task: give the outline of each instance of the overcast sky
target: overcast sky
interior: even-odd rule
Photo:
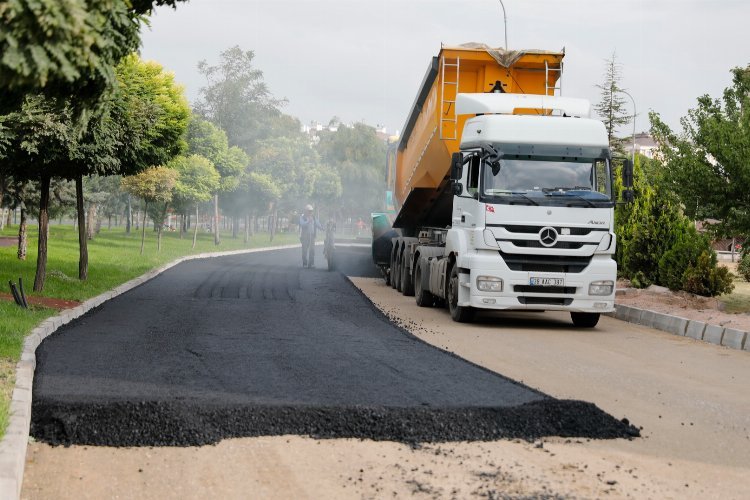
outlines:
[[[175,9],[158,8],[143,36],[142,57],[162,62],[186,88],[189,99],[194,102],[204,81],[195,68],[199,60],[217,63],[220,51],[235,45],[255,52],[257,65],[275,96],[289,99],[285,111],[306,123],[314,120],[326,123],[334,114],[346,122],[356,121],[387,126],[390,132],[401,129],[431,57],[438,53],[441,43],[453,45],[472,41],[502,47],[504,43],[502,11],[498,0],[191,0]],[[622,86],[635,98],[638,114],[637,131],[648,129],[647,110],[657,111],[674,128],[703,93],[718,97],[731,82],[730,68],[750,64],[750,0],[504,0],[508,25],[508,44],[511,49],[566,49],[562,95],[599,100],[596,84],[601,82],[606,60],[615,52],[623,72]],[[631,125],[621,131],[629,135]]]

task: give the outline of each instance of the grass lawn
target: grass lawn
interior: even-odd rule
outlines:
[[[721,296],[717,298],[726,305],[725,313],[750,313],[750,283],[739,277],[734,280],[735,288],[731,294]]]
[[[123,228],[104,229],[88,244],[89,260],[89,279],[84,282],[78,281],[78,232],[70,225],[50,225],[47,272],[44,292],[40,294],[32,293],[37,253],[37,226],[29,226],[28,258],[23,262],[17,259],[15,246],[0,247],[0,290],[9,292],[8,281],[22,278],[27,296],[40,296],[82,301],[111,289],[152,269],[182,256],[198,253],[290,244],[298,242],[297,234],[278,234],[271,243],[266,233],[256,234],[246,246],[241,237],[233,241],[230,234],[223,234],[219,246],[214,246],[212,234],[199,233],[196,248],[192,249],[192,234],[181,240],[178,233],[163,233],[161,253],[156,251],[156,233],[147,228],[144,255],[140,255],[140,231],[126,235]],[[34,306],[25,311],[9,301],[0,301],[0,438],[6,426],[9,398],[14,385],[15,365],[19,359],[25,336],[39,323],[46,318],[58,314],[57,310]],[[0,236],[17,236],[18,226],[13,226],[0,232]]]

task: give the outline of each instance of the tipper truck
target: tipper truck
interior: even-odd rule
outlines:
[[[613,311],[616,281],[613,171],[606,130],[602,122],[590,118],[591,104],[584,99],[560,97],[564,52],[530,50],[510,51],[474,44],[453,47],[443,46],[437,57],[433,57],[398,142],[389,147],[386,164],[386,211],[374,214],[372,253],[375,264],[382,270],[388,284],[425,307],[446,305],[454,321],[469,322],[477,310],[568,310],[576,327],[595,327],[601,313]],[[632,181],[632,162],[625,160],[622,169],[626,196]]]

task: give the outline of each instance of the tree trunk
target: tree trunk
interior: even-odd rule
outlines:
[[[198,205],[197,203],[195,208],[196,212],[196,220],[194,225],[194,229],[192,247],[194,249],[196,245],[197,240],[197,236],[199,224],[198,222],[199,220],[199,210]]]
[[[185,231],[186,231],[186,216],[183,212],[180,216],[179,227],[180,225],[179,234],[179,239],[183,239]]]
[[[85,221],[81,221],[82,223],[85,222],[86,235],[89,240],[94,240],[95,231],[96,215],[97,208],[95,203],[90,203],[87,212],[87,216]]]
[[[140,254],[143,255],[144,249],[145,236],[146,226],[146,220],[148,203],[146,201],[145,203],[142,221],[142,237],[141,241]]]
[[[49,216],[48,212],[49,208],[50,175],[44,173],[41,178],[40,193],[38,241],[38,251],[36,271],[33,288],[34,292],[39,292],[43,291],[46,276],[47,250]]]
[[[0,207],[0,231],[2,231],[5,227],[7,208],[2,207],[1,209]],[[0,192],[0,200],[2,200],[2,195]]]
[[[112,215],[108,215],[108,231],[110,231],[112,227]]]
[[[84,210],[84,202],[82,180],[82,176],[77,176],[75,181],[76,193],[76,208],[78,224],[79,254],[79,280],[87,280],[88,270],[88,257],[86,228],[86,224]]]
[[[19,229],[18,236],[18,249],[17,256],[19,260],[26,260],[27,254],[27,220],[25,208],[22,205],[21,210]]]
[[[131,198],[129,194],[127,197],[126,226],[126,234],[130,234],[131,230],[132,212]]]
[[[244,242],[246,245],[249,243],[250,237],[250,232],[251,216],[248,214],[246,214],[244,220],[245,225],[244,228]]]
[[[218,194],[214,194],[214,241],[215,245],[220,245],[219,216]]]
[[[161,248],[161,241],[164,224],[164,221],[167,216],[168,203],[165,202],[163,211],[162,211],[160,219],[159,226],[157,234],[157,252],[160,252]]]
[[[9,227],[12,225],[12,221],[15,210],[13,209],[8,209],[6,220],[6,224],[5,225]]]

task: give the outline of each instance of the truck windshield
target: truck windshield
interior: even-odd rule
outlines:
[[[518,198],[514,202],[534,204],[554,205],[561,204],[599,207],[612,201],[612,192],[609,162],[603,159],[593,159],[550,157],[536,157],[525,155],[505,155],[493,169],[489,164],[484,164],[481,187],[483,196],[490,198],[504,198],[496,201],[502,202],[509,198]]]

